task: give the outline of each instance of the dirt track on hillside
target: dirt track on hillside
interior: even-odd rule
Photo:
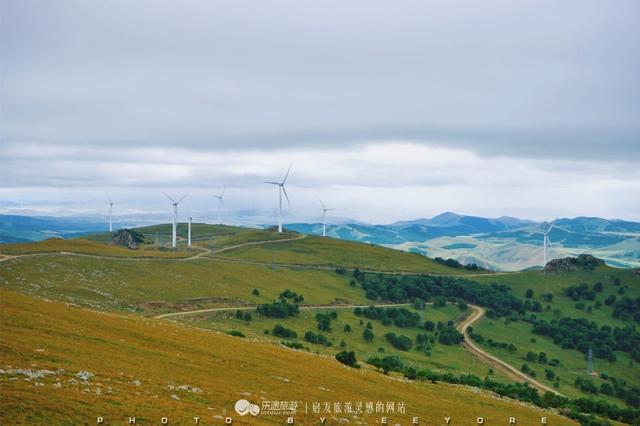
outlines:
[[[484,362],[490,365],[512,379],[521,382],[527,382],[533,387],[542,392],[551,392],[560,395],[556,390],[545,385],[531,377],[526,375],[509,364],[488,353],[475,344],[467,331],[468,327],[472,326],[482,319],[485,313],[485,309],[474,305],[469,305],[473,312],[461,323],[458,326],[459,331],[464,334],[463,346],[470,352]]]

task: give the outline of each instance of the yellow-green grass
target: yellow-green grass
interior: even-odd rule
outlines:
[[[225,252],[221,256],[250,261],[319,266],[342,266],[346,268],[353,268],[357,267],[364,270],[451,274],[459,275],[469,273],[465,270],[450,268],[424,256],[368,244],[322,237],[309,236],[299,240],[276,244],[269,244],[243,247]]]
[[[198,251],[187,252],[185,251],[165,251],[155,250],[149,247],[145,247],[138,249],[128,249],[123,247],[101,243],[83,239],[49,239],[38,242],[11,244],[3,244],[0,248],[0,254],[15,255],[57,253],[63,252],[112,257],[145,258],[155,257],[164,258],[176,258],[192,256]]]
[[[205,259],[175,260],[152,259],[138,260],[91,258],[79,256],[52,255],[11,259],[0,263],[0,287],[29,294],[67,301],[99,309],[132,310],[148,314],[152,314],[217,306],[233,306],[245,303],[263,303],[274,300],[285,289],[292,289],[305,297],[305,303],[315,304],[350,303],[367,303],[362,290],[349,286],[348,278],[331,271],[288,268],[273,268],[261,265],[246,265]],[[251,294],[255,288],[259,290],[260,296]]]
[[[284,418],[274,416],[240,417],[234,414],[234,401],[243,398],[259,403],[263,401],[298,401],[303,411],[296,416],[297,424],[310,424],[319,422],[318,416],[304,413],[304,402],[386,401],[404,402],[407,413],[390,415],[390,423],[408,424],[413,416],[420,416],[423,422],[443,423],[445,416],[452,416],[455,424],[471,424],[477,416],[483,416],[488,424],[506,424],[509,417],[517,417],[519,424],[540,424],[540,416],[548,416],[551,425],[573,424],[570,420],[511,401],[499,399],[461,387],[442,384],[408,383],[365,368],[355,370],[340,364],[331,358],[285,349],[274,344],[255,342],[159,320],[90,311],[55,302],[47,302],[2,290],[0,294],[0,364],[5,373],[0,375],[0,424],[95,424],[97,416],[104,416],[109,424],[125,424],[130,416],[136,416],[139,424],[159,424],[161,416],[168,416],[171,424],[193,424],[193,416],[202,416],[201,424],[222,424],[221,416],[232,415],[236,424],[284,424]],[[5,372],[17,368],[55,371],[44,379],[30,379]],[[74,376],[83,369],[94,374],[86,383]],[[200,394],[167,387],[186,385],[200,389]],[[359,420],[372,424],[380,420],[378,415],[362,415]],[[352,415],[338,415],[354,422]],[[329,416],[330,424],[338,423]]]
[[[331,321],[331,331],[318,331],[315,315],[319,312],[327,313],[332,309],[301,310],[298,315],[286,318],[267,318],[252,312],[252,321],[246,321],[235,318],[235,311],[205,313],[174,318],[199,327],[226,332],[237,329],[250,338],[280,342],[284,340],[297,341],[313,352],[328,355],[332,355],[342,350],[340,344],[343,340],[346,344],[345,350],[354,350],[358,359],[365,361],[370,358],[398,355],[406,365],[413,366],[416,370],[429,369],[440,372],[451,372],[458,375],[470,373],[482,377],[488,374],[489,367],[458,345],[448,346],[435,342],[431,357],[415,349],[415,335],[426,332],[418,327],[410,329],[384,325],[379,321],[356,316],[351,308],[336,309],[338,316],[337,320]],[[455,306],[449,305],[439,308],[428,307],[423,311],[417,311],[423,319],[421,324],[426,320],[446,322],[450,320],[454,321],[466,315]],[[399,351],[389,344],[383,336],[390,332],[410,337],[414,343],[414,347],[409,351]],[[296,331],[298,339],[285,339],[264,333],[265,329],[271,331],[277,323]],[[308,331],[323,334],[334,344],[330,347],[310,343],[304,340],[304,334]],[[373,325],[374,339],[370,342],[366,342],[362,335],[368,321]],[[344,333],[344,327],[347,323],[353,330],[349,333]],[[496,380],[508,380],[496,373]],[[377,348],[383,348],[385,352],[379,352]]]
[[[588,376],[586,355],[576,350],[563,349],[547,337],[531,334],[531,325],[523,322],[513,322],[507,325],[502,320],[490,319],[485,319],[473,330],[485,338],[485,344],[481,345],[484,349],[519,369],[523,364],[527,364],[536,374],[536,379],[550,386],[554,385],[552,380],[548,380],[545,376],[545,369],[552,370],[560,379],[560,385],[558,391],[568,397],[585,397],[583,393],[574,386],[574,382],[577,377],[593,380],[598,387],[605,381],[597,376]],[[613,362],[598,358],[594,358],[594,369],[599,373],[604,373],[620,379],[626,380],[628,384],[636,386],[640,385],[639,366],[625,352],[616,351],[617,360]],[[556,358],[561,361],[561,365],[557,367],[537,362],[526,361],[526,355],[529,351],[537,353],[545,352],[549,360]],[[488,338],[501,342],[506,341],[515,345],[518,349],[516,353],[512,353],[505,349],[490,347],[486,342]],[[623,401],[600,394],[596,397],[624,406]],[[531,338],[535,338],[535,342],[531,342]]]

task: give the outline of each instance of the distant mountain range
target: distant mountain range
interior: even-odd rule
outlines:
[[[511,217],[487,218],[446,212],[431,218],[397,222],[385,225],[372,225],[347,221],[336,225],[327,225],[328,235],[335,238],[365,242],[423,254],[432,257],[452,258],[464,263],[474,263],[493,270],[517,270],[543,266],[543,234],[551,227],[549,222],[539,222]],[[548,259],[588,253],[603,259],[609,265],[622,268],[640,267],[640,223],[614,219],[610,220],[594,217],[561,218],[553,222],[549,237],[552,245],[548,253]],[[93,217],[61,217],[0,215],[0,243],[35,241],[53,237],[69,238],[106,230],[105,218]],[[284,225],[289,229],[303,233],[320,235],[322,231],[321,223],[293,223]],[[116,229],[158,222],[159,218],[132,217],[116,223]]]
[[[485,218],[446,212],[432,218],[398,222],[386,225],[345,224],[328,226],[328,235],[332,237],[366,242],[419,253],[433,257],[453,258],[464,263],[473,263],[495,270],[519,270],[534,267],[541,267],[543,262],[543,235],[552,224],[545,222],[537,222],[511,217]],[[640,267],[640,223],[614,219],[610,220],[594,217],[560,218],[554,222],[549,237],[552,245],[548,252],[548,259],[587,253],[600,257],[613,267]],[[290,229],[309,234],[321,234],[321,224],[294,223],[285,225]]]

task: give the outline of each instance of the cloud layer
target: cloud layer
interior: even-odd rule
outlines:
[[[4,200],[25,202],[46,198],[48,193],[89,194],[106,189],[131,197],[150,188],[205,189],[228,184],[245,193],[242,203],[267,208],[259,182],[278,174],[293,159],[296,163],[295,183],[312,211],[313,192],[353,206],[345,212],[356,218],[381,221],[453,210],[486,214],[517,214],[528,217],[586,214],[639,218],[640,212],[628,201],[637,195],[640,151],[640,44],[640,8],[634,0],[609,3],[597,1],[475,2],[258,2],[58,1],[6,0],[1,3],[1,186]],[[385,212],[371,211],[385,197]]]

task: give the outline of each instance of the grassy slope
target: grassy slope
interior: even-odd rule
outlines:
[[[65,239],[49,239],[43,241],[30,243],[8,244],[0,246],[0,253],[10,255],[32,254],[39,253],[52,253],[67,252],[111,257],[176,258],[191,256],[196,252],[190,253],[183,251],[173,252],[156,250],[146,247],[140,249],[132,250],[122,247],[105,244],[99,242],[83,239],[63,240]]]
[[[447,267],[418,254],[409,253],[368,244],[320,237],[310,236],[301,240],[280,244],[276,244],[244,247],[224,253],[223,256],[252,261],[307,265],[334,266],[341,266],[349,268],[357,267],[369,270],[392,271],[423,272],[461,275],[469,272],[463,269],[455,269]]]
[[[562,294],[566,287],[584,282],[591,286],[600,280],[604,285],[604,291],[597,294],[596,300],[603,301],[610,294],[616,294],[618,288],[612,284],[612,277],[618,277],[625,287],[625,294],[633,298],[640,296],[640,276],[631,271],[612,268],[604,266],[592,272],[580,272],[556,274],[549,274],[538,271],[530,271],[519,274],[476,278],[478,281],[503,283],[509,285],[518,297],[525,299],[525,293],[528,288],[535,290],[534,300],[539,300],[539,294],[551,292],[554,296],[552,304],[543,303],[543,308],[550,304],[551,310],[536,313],[537,317],[550,322],[554,317],[553,310],[560,309],[562,317],[583,318],[594,321],[599,325],[624,326],[630,324],[612,317],[612,308],[605,305],[598,309],[593,309],[592,313],[575,308],[575,302]],[[573,386],[576,376],[586,378],[586,356],[577,350],[564,350],[550,339],[532,333],[530,323],[512,323],[506,326],[503,320],[484,319],[475,330],[486,338],[514,343],[518,349],[518,353],[512,354],[503,349],[482,346],[487,350],[519,368],[525,362],[537,372],[537,378],[544,383],[551,384],[545,377],[544,370],[549,368],[562,379],[559,391],[569,396],[585,396]],[[602,359],[594,358],[595,371],[627,380],[631,384],[640,386],[639,366],[624,352],[616,352],[617,360],[613,363]],[[556,367],[528,362],[525,358],[528,351],[547,353],[549,359],[556,358],[562,362],[562,366]],[[591,378],[599,387],[603,380],[597,377]],[[593,305],[595,301],[582,301],[587,305]],[[532,343],[530,338],[535,338],[536,342]],[[603,394],[598,398],[607,399]]]
[[[315,316],[316,312],[329,312],[330,310],[301,311],[296,317],[290,317],[286,319],[261,317],[254,314],[252,321],[248,322],[234,318],[235,312],[221,312],[202,314],[196,316],[184,317],[180,320],[197,326],[227,332],[234,329],[242,331],[247,337],[270,340],[277,342],[284,340],[292,340],[300,342],[311,351],[327,355],[332,355],[341,350],[340,343],[343,339],[347,344],[346,349],[355,351],[357,358],[364,360],[377,356],[397,355],[408,365],[413,365],[417,370],[426,368],[441,372],[452,372],[456,374],[471,373],[483,377],[488,373],[488,367],[458,345],[450,346],[434,343],[432,357],[415,349],[415,335],[425,331],[418,328],[409,329],[383,325],[380,321],[371,320],[375,337],[369,344],[361,337],[368,319],[355,316],[352,309],[339,309],[338,319],[331,322],[332,331],[327,332],[318,330]],[[427,307],[424,311],[416,311],[426,320],[447,322],[449,320],[455,320],[463,315],[457,307],[450,305],[442,308]],[[385,340],[384,335],[389,332],[405,335],[411,338],[414,343],[414,347],[409,352],[397,351]],[[297,331],[298,339],[284,339],[264,334],[264,330],[272,330],[276,323]],[[304,335],[307,330],[323,334],[334,343],[332,348],[304,341]],[[350,324],[352,333],[344,333],[344,324]],[[384,348],[384,353],[379,353],[377,348]],[[360,325],[361,318],[365,325]]]
[[[185,327],[165,321],[93,312],[54,302],[46,302],[2,290],[0,316],[0,368],[65,369],[61,373],[39,380],[9,380],[10,375],[0,374],[0,424],[65,424],[94,423],[95,416],[102,415],[115,422],[126,421],[126,416],[134,415],[145,424],[157,423],[162,415],[170,415],[172,424],[191,424],[193,415],[199,415],[211,423],[211,416],[233,412],[233,402],[239,398],[276,400],[327,401],[404,401],[408,412],[405,416],[395,415],[392,420],[408,423],[410,416],[416,415],[426,419],[440,419],[448,415],[470,423],[474,415],[483,415],[489,424],[503,423],[512,415],[522,424],[538,424],[542,413],[519,404],[492,398],[461,388],[440,384],[407,384],[367,369],[355,371],[337,364],[336,360],[284,349],[272,344],[260,343]],[[266,424],[281,423],[283,419],[263,417],[237,418],[235,424]],[[79,370],[88,370],[96,375],[87,384],[69,382]],[[199,387],[203,393],[169,390],[166,385],[186,385]],[[568,420],[550,415],[550,424],[570,424]],[[318,420],[303,416],[299,421],[308,423]],[[133,384],[134,379],[141,381],[140,387]],[[171,399],[172,394],[177,395],[181,400]],[[370,423],[374,418],[363,418]]]
[[[116,259],[102,259],[56,255],[42,257],[19,258],[6,261],[0,266],[0,286],[25,293],[72,302],[99,309],[132,310],[150,302],[165,302],[142,306],[143,313],[149,314],[214,306],[236,305],[240,303],[263,303],[275,299],[283,290],[290,288],[305,296],[305,303],[318,304],[331,304],[337,299],[352,303],[367,303],[362,291],[349,286],[347,278],[334,272],[303,269],[279,268],[274,269],[268,266],[239,264],[203,259],[180,261],[148,260],[129,261]],[[254,296],[251,291],[255,288],[259,289],[261,296]]]

